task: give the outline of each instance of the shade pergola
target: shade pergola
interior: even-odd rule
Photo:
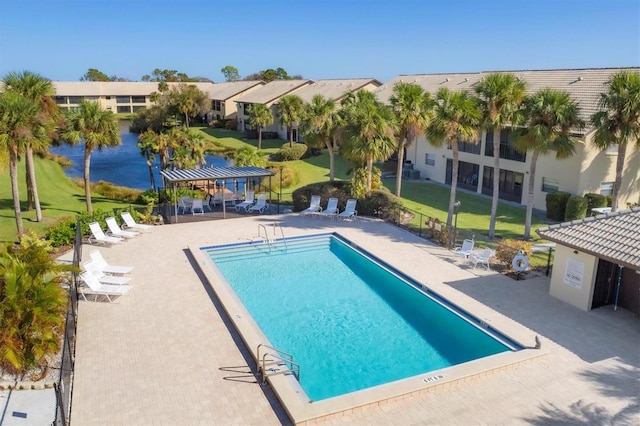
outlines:
[[[194,169],[161,170],[160,173],[164,180],[166,186],[170,186],[174,190],[175,208],[175,218],[176,224],[178,219],[176,189],[181,184],[196,182],[207,183],[221,181],[223,182],[223,188],[225,188],[228,180],[246,179],[247,184],[253,178],[273,177],[275,173],[266,169],[253,166],[247,166],[245,167],[209,167]],[[226,204],[223,197],[222,208],[223,206],[223,217],[226,217]],[[269,179],[269,187],[271,190],[271,182]]]

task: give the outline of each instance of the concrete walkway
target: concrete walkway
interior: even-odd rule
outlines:
[[[445,250],[391,225],[368,219],[344,222],[300,217],[292,214],[160,226],[135,239],[111,248],[99,248],[109,263],[135,266],[131,293],[116,304],[80,302],[71,423],[77,425],[219,424],[256,425],[289,424],[288,417],[268,387],[256,384],[253,361],[212,293],[195,270],[186,250],[189,245],[198,247],[241,241],[258,236],[258,224],[280,223],[286,236],[336,231],[497,328],[531,346],[537,334],[548,354],[531,362],[422,395],[341,414],[325,421],[331,424],[595,424],[640,424],[640,321],[627,311],[604,308],[586,313],[548,296],[548,278],[514,281],[508,277],[463,265]],[[84,246],[85,257],[94,247]]]

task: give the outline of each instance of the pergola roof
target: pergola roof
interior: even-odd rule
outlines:
[[[196,169],[163,170],[159,173],[166,178],[167,182],[173,183],[180,182],[204,180],[213,180],[234,179],[273,176],[276,174],[269,170],[253,166],[248,166],[244,167],[208,167]]]

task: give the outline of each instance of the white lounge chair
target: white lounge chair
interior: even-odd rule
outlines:
[[[337,215],[338,218],[344,220],[356,218],[354,217],[357,216],[357,209],[356,211],[357,200],[355,199],[348,199],[346,205],[345,210]]]
[[[203,201],[200,199],[193,199],[192,202],[191,209],[192,215],[200,214],[204,214]]]
[[[261,214],[270,206],[267,202],[267,194],[265,193],[259,193],[258,196],[256,203],[247,209],[248,212],[252,212],[256,211]]]
[[[133,231],[126,231],[121,229],[118,225],[114,217],[108,217],[105,219],[110,235],[114,237],[129,238],[137,237],[140,233]]]
[[[474,245],[474,240],[465,239],[461,247],[456,247],[454,250],[454,254],[459,257],[461,257],[467,260],[473,251]]]
[[[96,250],[92,250],[89,254],[90,254],[91,261],[95,264],[98,269],[102,270],[105,274],[120,275],[131,273],[135,267],[129,266],[111,265],[105,260],[100,251]]]
[[[119,285],[123,285],[127,284],[131,281],[131,277],[125,277],[105,274],[102,270],[98,268],[98,265],[94,264],[93,261],[88,261],[83,264],[84,270],[91,275],[102,284]]]
[[[316,214],[322,211],[322,207],[320,205],[321,200],[321,196],[319,195],[312,195],[309,207],[299,213],[302,215]]]
[[[253,191],[247,191],[246,193],[245,200],[235,205],[235,209],[238,213],[240,209],[244,209],[246,213],[247,212],[249,208],[253,206],[255,203],[255,198],[254,200],[255,192]]]
[[[187,210],[191,210],[192,206],[192,199],[188,196],[182,196],[178,201],[178,214],[180,214],[180,210],[182,210],[182,214],[185,214]]]
[[[99,223],[97,222],[93,222],[89,224],[92,235],[88,240],[89,244],[93,244],[94,242],[102,244],[109,245],[123,242],[124,240],[123,238],[105,235]]]
[[[495,250],[490,248],[486,248],[481,251],[474,251],[469,257],[469,261],[474,264],[474,268],[476,268],[478,264],[485,266],[487,270],[490,270],[490,266],[489,262],[491,258],[495,256]]]
[[[125,211],[126,212],[121,212],[121,216],[123,220],[123,225],[124,229],[129,228],[137,230],[142,230],[140,231],[147,230],[153,228],[153,226],[149,225],[142,224],[136,223],[134,219],[130,213]]]
[[[338,202],[338,199],[333,197],[328,199],[327,207],[319,213],[318,214],[323,217],[328,217],[333,218],[338,214],[339,210],[337,206]]]
[[[85,301],[88,301],[86,295],[94,295],[96,302],[100,296],[104,296],[110,303],[114,303],[116,298],[120,296],[127,295],[130,290],[131,286],[125,286],[102,284],[93,276],[86,272],[79,275],[81,279],[88,287],[88,289],[80,287],[77,288]]]

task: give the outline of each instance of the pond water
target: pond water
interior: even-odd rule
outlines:
[[[138,135],[128,131],[129,122],[121,122],[121,133],[122,145],[92,151],[90,175],[93,184],[101,180],[110,182],[116,185],[143,190],[151,188],[149,170],[145,158],[140,154],[140,150],[137,146]],[[65,144],[59,147],[50,147],[50,153],[64,156],[72,161],[72,166],[64,170],[69,178],[82,178],[83,171],[84,143],[72,146]],[[231,162],[222,157],[214,156],[205,156],[207,166],[224,167],[230,166]],[[156,160],[153,170],[157,187],[162,185],[159,172],[159,161]]]

